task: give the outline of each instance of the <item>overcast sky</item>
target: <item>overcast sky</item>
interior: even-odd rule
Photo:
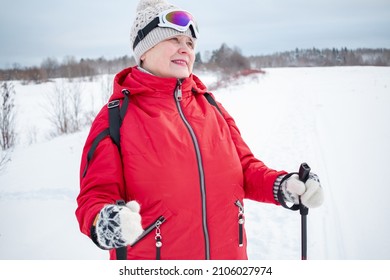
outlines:
[[[169,0],[174,4],[191,12],[196,17],[202,37],[198,41],[198,51],[214,50],[224,42],[233,47],[239,47],[245,55],[256,54],[266,54],[298,48],[328,48],[337,47],[358,48],[362,47],[379,48],[390,48],[390,0],[241,0],[237,1],[225,0]],[[95,58],[103,56],[109,58],[132,54],[129,39],[129,33],[134,19],[138,0],[0,0],[0,68],[10,67],[15,63],[25,66],[39,65],[47,57],[57,58],[60,62],[65,56],[73,56],[77,58]]]

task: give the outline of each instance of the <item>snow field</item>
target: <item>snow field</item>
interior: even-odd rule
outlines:
[[[390,192],[389,184],[386,179],[390,149],[389,107],[390,103],[390,67],[334,67],[330,68],[292,68],[266,69],[266,74],[242,79],[237,84],[212,92],[235,119],[244,138],[256,156],[272,168],[296,172],[301,162],[307,162],[319,176],[325,192],[325,202],[322,207],[308,210],[308,259],[326,260],[368,260],[390,259],[390,226],[387,221],[390,208],[387,202]],[[54,83],[24,86],[15,82],[17,114],[17,130],[20,141],[11,154],[12,160],[6,168],[0,172],[0,260],[49,260],[108,259],[108,253],[99,249],[85,236],[80,233],[75,215],[80,156],[89,128],[75,134],[51,138],[51,126],[46,116],[47,97]],[[250,259],[277,260],[300,260],[300,217],[298,212],[289,211],[277,206],[245,201],[247,236],[249,240],[248,251]],[[95,80],[82,82],[84,111],[96,111],[102,104],[103,84],[112,77],[102,76]],[[214,80],[209,74],[200,74],[200,79]]]

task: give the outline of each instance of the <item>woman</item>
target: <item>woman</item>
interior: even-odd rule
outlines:
[[[162,0],[141,0],[137,9],[137,16],[131,32],[134,53],[138,66],[123,70],[115,77],[113,94],[109,100],[123,100],[127,94],[130,102],[121,127],[120,150],[108,136],[99,143],[91,159],[87,162],[87,155],[97,135],[108,127],[108,110],[105,106],[95,119],[84,148],[81,165],[81,186],[76,213],[82,232],[90,237],[99,247],[110,250],[111,260],[124,253],[126,259],[247,259],[244,219],[244,198],[278,205],[286,200],[297,203],[299,194],[303,204],[308,207],[318,207],[323,201],[322,189],[314,173],[304,185],[295,175],[285,177],[286,172],[273,170],[254,157],[242,138],[234,121],[221,104],[214,106],[205,98],[207,89],[192,72],[195,58],[195,46],[199,35],[195,20],[190,14]]]

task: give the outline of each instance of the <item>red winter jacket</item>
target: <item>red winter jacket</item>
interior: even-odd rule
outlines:
[[[195,75],[185,79],[180,86],[176,78],[162,78],[150,75],[135,68],[128,68],[117,74],[114,83],[114,90],[111,100],[123,97],[122,89],[127,89],[130,93],[130,102],[121,130],[121,149],[122,161],[118,149],[109,137],[100,142],[89,164],[85,177],[81,176],[81,186],[76,213],[82,233],[91,236],[90,230],[96,216],[105,205],[112,204],[119,200],[137,200],[141,206],[142,224],[146,234],[139,242],[128,248],[127,259],[152,259],[156,258],[155,224],[159,219],[163,221],[160,228],[162,238],[161,259],[247,259],[245,229],[241,228],[243,234],[240,238],[239,213],[244,198],[252,199],[257,201],[278,204],[274,199],[273,186],[275,179],[286,172],[269,169],[262,162],[255,158],[243,140],[233,119],[219,103],[221,113],[207,101],[203,95],[207,89]],[[81,174],[86,166],[86,155],[94,138],[108,126],[108,109],[104,106],[93,123],[83,151],[81,166]],[[110,258],[115,259],[115,250],[110,250]]]

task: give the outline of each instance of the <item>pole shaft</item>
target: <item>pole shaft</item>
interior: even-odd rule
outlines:
[[[299,204],[300,209],[301,219],[301,259],[303,260],[307,260],[307,222],[308,208],[307,208],[301,203],[301,199],[299,197],[300,206]],[[302,163],[299,170],[299,178],[304,184],[307,180],[311,169],[310,166],[305,163]]]
[[[307,260],[307,222],[306,215],[301,215],[301,259],[303,260]]]

